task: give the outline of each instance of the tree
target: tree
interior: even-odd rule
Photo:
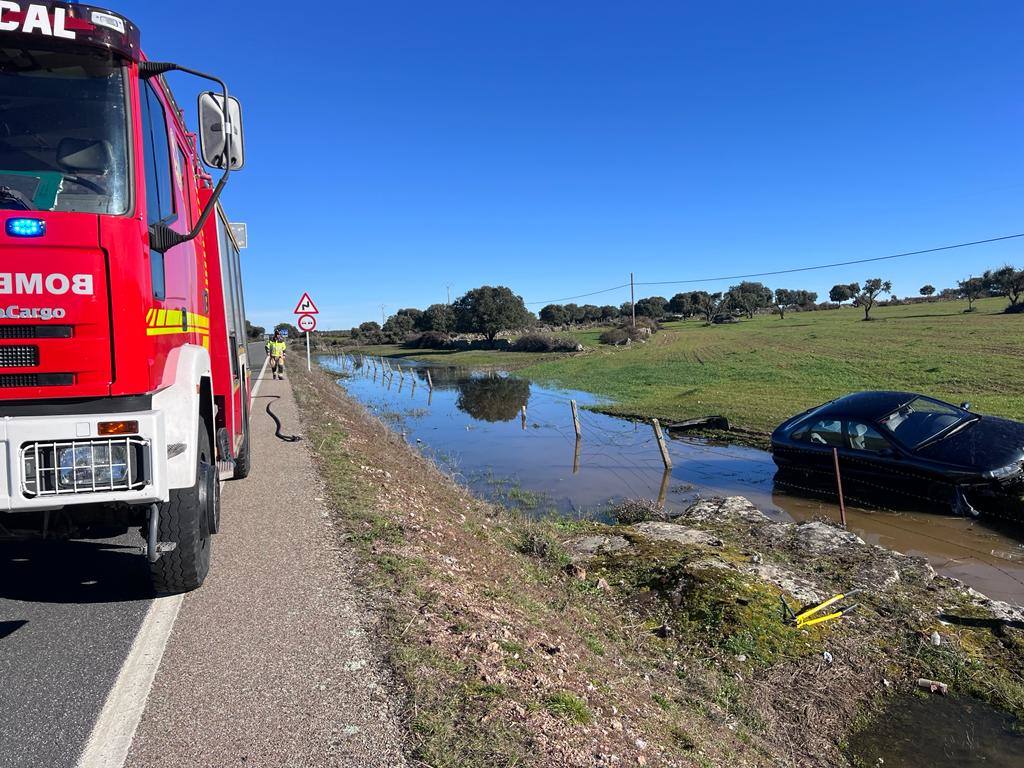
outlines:
[[[415,324],[413,317],[407,314],[396,313],[387,319],[382,329],[385,339],[391,343],[402,343],[413,332]]]
[[[873,278],[865,281],[862,290],[855,296],[858,306],[863,308],[865,313],[864,320],[866,321],[870,320],[870,312],[881,293],[891,293],[892,287],[891,281],[884,281],[880,278]]]
[[[520,416],[522,407],[528,404],[530,392],[530,382],[524,379],[509,377],[493,376],[495,377],[473,377],[461,379],[458,383],[459,395],[455,406],[475,419],[491,422],[510,421]]]
[[[648,317],[653,319],[657,319],[664,316],[666,307],[668,302],[665,298],[658,296],[647,297],[636,302],[636,315]]]
[[[560,326],[568,324],[569,321],[568,314],[564,306],[556,304],[549,304],[542,308],[539,313],[540,320],[550,325]]]
[[[720,292],[712,294],[705,291],[696,291],[691,294],[691,299],[694,309],[705,318],[706,323],[711,323],[717,315],[723,312],[729,304],[729,297]]]
[[[973,305],[975,301],[988,293],[988,289],[986,281],[981,277],[971,277],[966,280],[958,281],[959,291],[960,296],[968,301],[968,312],[974,312]]]
[[[774,297],[774,303],[780,314],[780,319],[784,320],[786,310],[790,307],[797,305],[797,291],[790,289],[779,288],[775,290]]]
[[[587,304],[579,307],[579,314],[583,322],[594,322],[601,319],[601,308],[592,304]]]
[[[565,322],[568,324],[573,324],[581,321],[582,319],[580,308],[576,303],[569,303],[564,305],[564,309],[566,318]]]
[[[612,305],[605,305],[600,308],[600,319],[603,321],[609,321],[618,318],[620,314],[620,310]]]
[[[766,308],[771,305],[773,296],[771,289],[759,282],[744,281],[737,285],[729,288],[728,295],[732,306],[743,311],[752,320],[757,310]]]
[[[853,299],[860,290],[859,282],[849,284],[838,284],[833,286],[829,293],[830,300],[837,303],[841,303]]]
[[[280,332],[290,338],[299,338],[302,334],[295,326],[285,322],[281,322],[274,327],[274,333]]]
[[[444,304],[432,304],[418,318],[416,324],[417,331],[426,332],[431,331],[441,333],[450,333],[454,330],[455,324],[454,312],[450,305]]]
[[[668,311],[681,316],[685,319],[693,315],[695,311],[691,293],[676,293],[670,300],[668,304]]]
[[[1010,265],[1006,265],[995,271],[990,270],[986,271],[982,278],[991,294],[1004,296],[1008,299],[1010,307],[1014,307],[1020,303],[1021,297],[1024,292],[1024,270],[1019,270]]]
[[[921,296],[928,297],[934,295],[936,291],[935,287],[929,284],[926,284],[920,288],[919,292]]]
[[[265,327],[254,325],[247,320],[245,322],[247,340],[257,340],[262,339],[266,332]]]
[[[526,308],[522,298],[503,286],[483,286],[467,292],[453,303],[457,330],[464,332],[471,332],[483,334],[491,344],[499,332],[528,326],[535,318]]]

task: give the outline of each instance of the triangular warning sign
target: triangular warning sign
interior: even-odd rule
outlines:
[[[295,309],[293,314],[318,314],[319,312],[308,292],[304,292]]]

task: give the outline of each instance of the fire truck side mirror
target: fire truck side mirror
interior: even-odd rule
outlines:
[[[226,115],[224,107],[224,95],[212,92],[204,92],[199,95],[199,116],[201,153],[204,163],[209,166],[220,169],[240,170],[244,165],[244,142],[240,101],[228,95]]]

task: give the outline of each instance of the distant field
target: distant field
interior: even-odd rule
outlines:
[[[722,413],[737,425],[768,432],[788,416],[834,397],[861,389],[903,389],[925,393],[954,402],[969,400],[977,410],[1020,419],[1024,417],[1024,314],[1002,315],[1005,299],[976,301],[976,313],[963,314],[966,302],[946,302],[877,308],[868,323],[857,308],[790,314],[784,320],[768,315],[730,325],[705,327],[698,321],[668,323],[646,344],[625,348],[597,347],[593,353],[537,363],[521,371],[526,376],[604,395],[614,400],[609,412],[670,419]]]
[[[902,389],[917,391],[955,402],[968,400],[980,411],[1024,420],[1024,314],[1002,315],[1005,299],[989,299],[976,302],[976,313],[963,314],[966,302],[953,301],[875,308],[872,322],[863,322],[861,311],[854,309],[790,314],[783,320],[771,315],[728,325],[706,327],[698,320],[668,323],[648,343],[614,349],[597,343],[598,330],[574,333],[592,352],[570,355],[476,351],[450,352],[382,347],[366,348],[367,353],[407,356],[451,365],[500,366],[533,378],[611,398],[609,412],[668,420],[715,414],[725,415],[735,424],[766,433],[790,415],[837,396],[862,389]]]

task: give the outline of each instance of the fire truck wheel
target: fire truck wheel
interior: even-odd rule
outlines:
[[[238,455],[235,459],[233,479],[244,479],[249,475],[251,466],[250,439],[248,425],[244,429],[244,435],[242,445]]]
[[[200,423],[198,442],[196,484],[190,488],[170,490],[170,502],[161,505],[158,538],[160,542],[171,542],[176,545],[172,550],[162,553],[156,562],[150,564],[151,578],[155,591],[160,594],[171,594],[189,591],[202,585],[209,570],[212,539],[212,532],[216,530],[219,517],[219,489],[218,476],[208,435],[204,424]]]

